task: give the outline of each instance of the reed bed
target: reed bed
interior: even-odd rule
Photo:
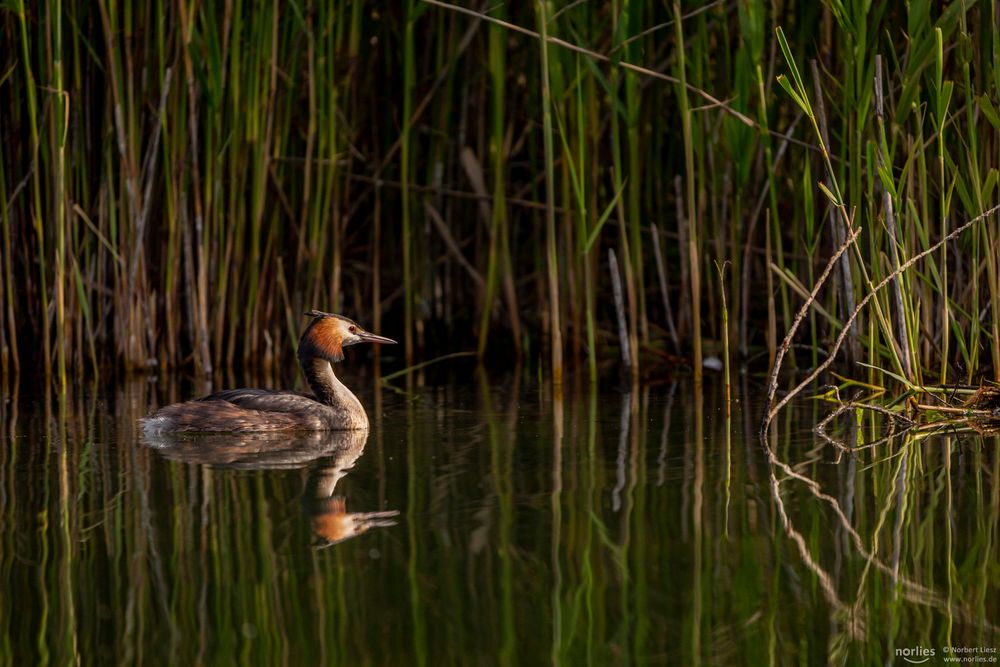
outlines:
[[[270,367],[290,357],[305,309],[339,310],[401,339],[406,364],[449,352],[474,351],[487,360],[525,361],[556,382],[568,371],[596,377],[628,349],[627,368],[649,373],[682,356],[700,377],[702,358],[724,350],[751,360],[788,330],[830,256],[861,229],[810,306],[807,320],[789,353],[793,365],[814,368],[866,296],[868,308],[853,320],[839,358],[868,364],[868,382],[886,382],[882,369],[915,384],[994,380],[1000,366],[1000,248],[995,213],[909,266],[872,297],[873,288],[954,230],[997,205],[1000,110],[1000,2],[825,2],[548,2],[456,5],[432,0],[374,6],[358,2],[182,3],[28,3],[18,0],[0,10],[0,220],[0,362],[4,380],[38,367],[60,383],[106,369]],[[625,308],[625,332],[619,336],[607,250],[616,251]]]

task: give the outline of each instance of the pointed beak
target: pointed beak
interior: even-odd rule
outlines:
[[[361,342],[384,344],[396,344],[398,342],[389,338],[377,335],[369,332],[364,331],[356,334],[361,340]]]

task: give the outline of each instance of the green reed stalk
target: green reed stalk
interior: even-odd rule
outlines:
[[[492,118],[490,144],[494,181],[485,294],[483,298],[479,333],[478,354],[481,360],[486,350],[492,312],[498,289],[502,240],[505,235],[500,229],[506,226],[506,206],[504,200],[504,178],[505,162],[503,146],[505,113],[504,104],[506,73],[506,32],[497,25],[490,25],[488,43],[489,70],[491,77],[491,108]],[[515,341],[518,347],[521,341]]]
[[[940,26],[934,29],[934,91],[936,96],[933,115],[937,138],[938,168],[940,183],[940,236],[946,236],[948,232],[948,212],[950,208],[951,189],[947,186],[945,165],[947,155],[944,138],[950,100],[953,90],[953,82],[943,80],[944,59],[943,50],[943,36]],[[949,349],[951,321],[949,299],[948,272],[948,245],[941,247],[940,262],[940,282],[939,286],[941,302],[940,321],[939,325],[941,337],[940,380],[941,384],[947,384],[950,349]]]
[[[598,381],[597,364],[595,309],[595,293],[596,289],[594,275],[595,253],[585,245],[590,235],[589,221],[593,215],[593,209],[588,213],[587,192],[588,174],[596,173],[596,169],[587,171],[588,144],[586,136],[587,118],[583,83],[580,65],[580,56],[575,57],[575,66],[577,82],[576,117],[577,134],[576,141],[579,155],[577,166],[580,188],[578,203],[579,214],[578,219],[579,228],[577,233],[578,247],[583,269],[587,356],[589,377],[592,385]],[[585,79],[588,89],[588,98],[593,100],[593,76]]]
[[[815,225],[815,212],[813,194],[813,180],[809,160],[803,164],[802,184],[804,220],[805,230],[804,240],[805,244],[808,285],[815,285],[815,264],[820,238]],[[819,338],[815,309],[811,309],[809,313],[811,360],[811,367],[815,368],[818,364]]]
[[[780,210],[778,198],[779,186],[778,180],[779,176],[775,168],[773,150],[768,121],[767,98],[761,66],[759,64],[756,68],[758,99],[758,121],[760,125],[761,140],[763,147],[764,163],[767,176],[768,199],[770,210],[775,213]],[[785,270],[784,244],[782,240],[781,223],[778,215],[772,215],[770,219],[772,227],[771,232],[772,249],[779,271],[783,274]],[[784,281],[780,281],[779,286],[781,298],[781,318],[784,323],[790,323],[792,318],[788,289]],[[794,354],[792,360],[794,364]]]
[[[723,346],[723,367],[725,406],[725,412],[727,416],[730,414],[731,390],[730,361],[730,354],[728,316],[728,311],[725,290],[725,269],[728,262],[724,262],[721,266],[716,260],[716,268],[719,275],[720,296],[721,306],[720,312],[721,324],[721,331]]]
[[[694,376],[696,384],[700,384],[702,379],[701,300],[701,280],[699,260],[699,220],[695,192],[695,169],[693,151],[690,105],[688,101],[683,26],[679,0],[674,0],[673,5],[675,36],[678,43],[676,68],[679,80],[677,91],[682,127],[686,173],[686,211],[688,222],[688,254],[690,269],[691,306],[692,318],[692,335]]]
[[[579,303],[573,303],[573,326],[577,330],[582,326],[586,328],[586,339],[588,372],[592,383],[598,381],[594,311],[594,270],[597,236],[608,215],[601,216],[592,226],[594,212],[591,200],[594,194],[591,182],[597,174],[597,169],[587,170],[587,157],[590,153],[587,137],[588,114],[584,94],[584,87],[593,85],[593,76],[585,76],[580,66],[580,58],[576,55],[572,69],[575,73],[570,90],[566,92],[565,99],[574,101],[566,118],[573,118],[576,132],[572,133],[565,125],[559,115],[555,115],[566,164],[564,184],[566,206],[568,227],[575,220],[575,236],[566,231],[567,264],[574,267],[574,275],[583,280],[583,314],[585,321],[581,326],[579,319]],[[575,288],[574,281],[570,280],[570,286]],[[569,96],[575,90],[574,97]],[[579,295],[579,288],[574,291]],[[578,295],[574,300],[579,301]]]
[[[1000,237],[994,225],[984,225],[984,233],[986,244],[987,274],[989,282],[990,308],[991,318],[990,343],[994,382],[1000,380],[1000,270],[998,270],[998,259],[1000,259]],[[995,32],[990,41],[989,66],[992,76],[990,83],[994,90],[1000,89],[1000,38]],[[990,9],[991,25],[998,25],[997,21],[1000,20],[1000,1],[992,0]],[[1000,129],[1000,119],[995,112],[989,115],[985,113],[995,131]],[[987,182],[993,181],[994,185],[1000,177],[1000,173],[994,168],[990,170]],[[980,108],[992,110],[992,105],[987,105],[982,95],[980,101]],[[997,142],[996,152],[1000,155],[1000,142]]]
[[[48,285],[46,264],[45,237],[42,218],[43,212],[42,204],[41,171],[36,164],[31,173],[32,208],[30,212],[33,227],[39,248],[37,253],[39,286],[42,297],[41,309],[42,333],[42,341],[45,373],[47,377],[51,375],[51,351],[50,326],[47,311]],[[38,113],[35,90],[36,84],[31,66],[32,60],[30,52],[26,13],[23,0],[19,0],[17,6],[18,21],[20,28],[21,54],[24,71],[24,93],[27,103],[27,117],[29,125],[33,162],[37,160],[40,148]]]
[[[979,359],[982,334],[980,316],[980,267],[982,259],[981,240],[985,233],[977,229],[973,231],[970,264],[971,284],[969,328],[964,348],[968,350],[969,357],[966,364],[966,383],[971,384],[975,370],[980,364]],[[970,100],[965,106],[966,131],[968,154],[967,158],[969,165],[965,176],[967,194],[965,198],[966,211],[974,218],[986,209],[983,193],[983,185],[979,169],[979,145],[980,141],[975,112],[976,105]],[[961,65],[961,72],[964,88],[972,98],[973,87],[970,62],[971,48],[958,48],[957,52]],[[964,46],[971,40],[967,25],[967,12],[961,12],[959,38]],[[990,289],[994,292],[997,288],[994,283]]]
[[[415,83],[415,41],[414,34],[416,18],[416,10],[413,0],[408,0],[406,7],[403,53],[403,98],[400,175],[401,183],[402,252],[404,303],[404,318],[403,331],[406,365],[412,365],[414,361],[413,326],[413,280],[411,249],[412,241],[410,199],[409,189],[411,156],[412,152],[410,120],[413,112],[413,90]]]

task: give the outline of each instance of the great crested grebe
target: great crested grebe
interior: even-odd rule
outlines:
[[[226,390],[195,400],[168,405],[141,421],[146,436],[175,432],[253,432],[355,430],[367,429],[369,425],[367,414],[359,400],[334,374],[332,364],[344,360],[343,348],[360,342],[394,344],[393,340],[367,332],[358,324],[343,316],[314,310],[306,313],[312,320],[300,338],[297,353],[300,366],[313,394],[249,388]]]

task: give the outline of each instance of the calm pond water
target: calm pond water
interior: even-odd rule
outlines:
[[[372,432],[274,439],[230,438],[143,441],[136,422],[155,405],[201,393],[141,380],[110,389],[75,391],[64,403],[20,388],[0,405],[0,521],[0,658],[3,664],[417,664],[908,664],[931,650],[938,665],[949,647],[995,649],[1000,642],[1000,465],[997,436],[957,432],[916,433],[849,453],[812,432],[830,406],[806,399],[780,416],[766,445],[757,438],[760,407],[754,400],[736,402],[727,419],[717,385],[698,393],[687,383],[642,387],[631,393],[565,388],[561,395],[524,378],[491,378],[471,371],[467,380],[396,391],[362,384],[359,393],[372,418]],[[860,447],[878,437],[884,426],[848,414],[829,427],[832,439]],[[736,396],[760,397],[763,387],[744,383]]]

